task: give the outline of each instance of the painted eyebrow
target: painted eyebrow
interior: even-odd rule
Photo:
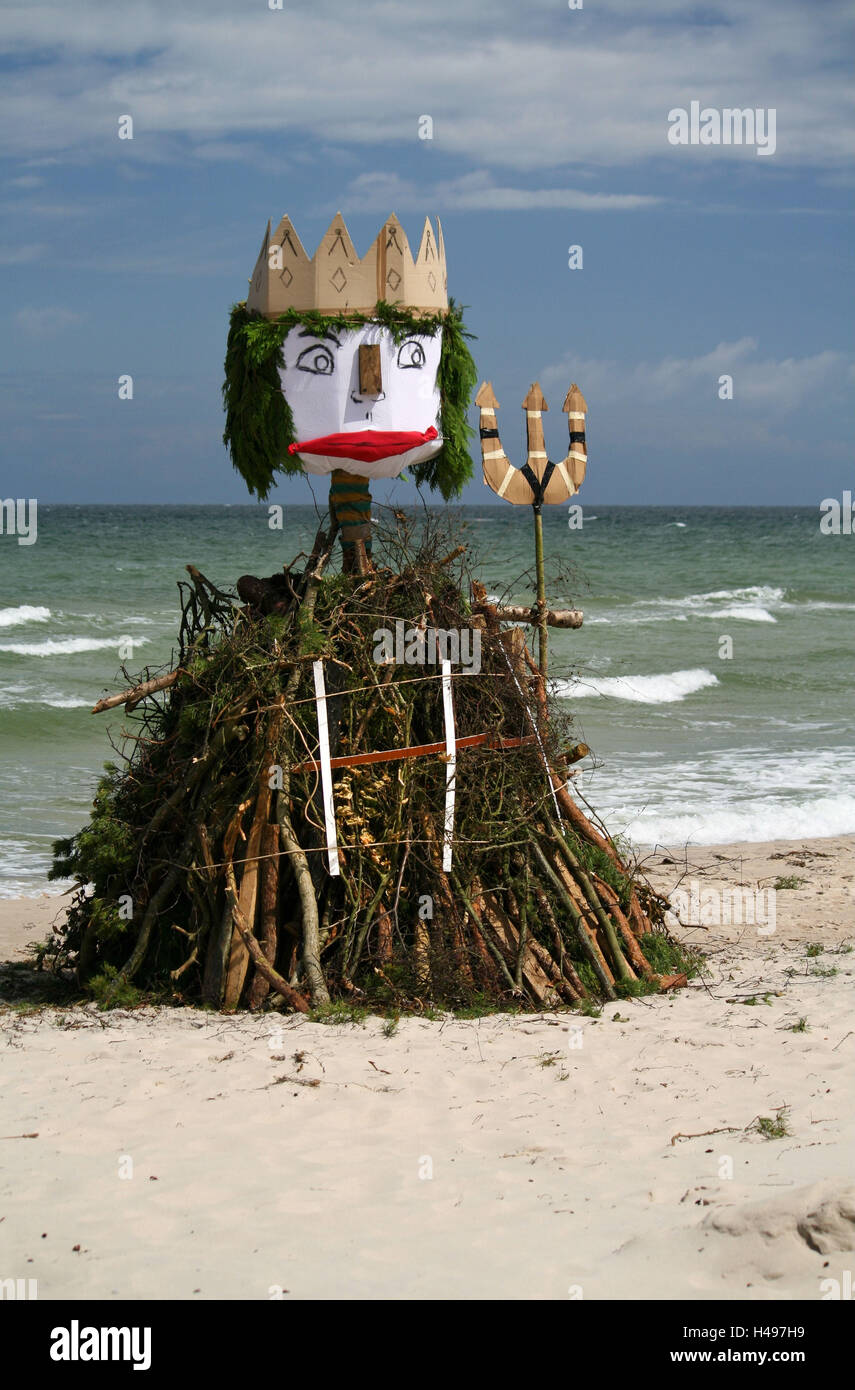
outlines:
[[[340,340],[331,329],[324,330],[321,334],[309,329],[305,328],[300,331],[299,337],[304,338],[314,338],[318,340],[328,338],[332,339],[337,347],[340,347]]]

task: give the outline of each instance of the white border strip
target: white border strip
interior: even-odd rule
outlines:
[[[318,721],[319,749],[329,871],[331,876],[340,876],[336,826],[331,771],[329,737],[325,686],[322,661],[314,661],[313,671]]]
[[[505,492],[513,479],[514,475],[516,471],[509,461],[508,466],[501,483],[497,491],[497,495],[503,499]]]
[[[445,815],[443,843],[443,872],[450,872],[452,865],[452,856],[455,798],[456,760],[456,739],[452,693],[451,663],[445,659],[442,663],[442,686],[446,744],[446,782]]]

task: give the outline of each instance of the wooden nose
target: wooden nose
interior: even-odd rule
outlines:
[[[359,386],[360,394],[376,396],[382,394],[382,379],[380,349],[380,344],[370,345],[363,344],[359,346]]]

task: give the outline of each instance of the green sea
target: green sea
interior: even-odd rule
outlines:
[[[855,661],[855,537],[821,535],[817,509],[586,507],[581,529],[571,529],[566,507],[544,509],[550,606],[582,606],[586,616],[582,630],[550,632],[550,676],[592,752],[576,784],[612,829],[642,844],[679,844],[829,835],[855,831]],[[92,717],[90,707],[104,690],[121,688],[120,650],[132,671],[168,662],[177,635],[178,582],[190,562],[223,587],[244,573],[270,574],[310,546],[318,523],[313,507],[285,507],[283,530],[270,530],[266,506],[103,506],[39,506],[37,543],[19,546],[16,535],[0,534],[0,897],[44,890],[52,840],[85,821],[97,777],[122,727],[122,711]],[[454,526],[472,550],[474,570],[493,596],[531,602],[532,522],[529,508],[485,506],[454,510]]]

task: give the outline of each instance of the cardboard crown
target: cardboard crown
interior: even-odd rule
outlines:
[[[405,234],[395,214],[389,216],[364,258],[359,259],[341,213],[337,212],[311,260],[307,255],[288,215],[283,216],[272,237],[269,222],[250,284],[246,307],[271,319],[288,310],[315,311],[328,315],[345,312],[371,314],[379,299],[424,313],[441,312],[448,308],[446,260],[442,230],[438,217],[436,236],[427,217],[415,261]]]

